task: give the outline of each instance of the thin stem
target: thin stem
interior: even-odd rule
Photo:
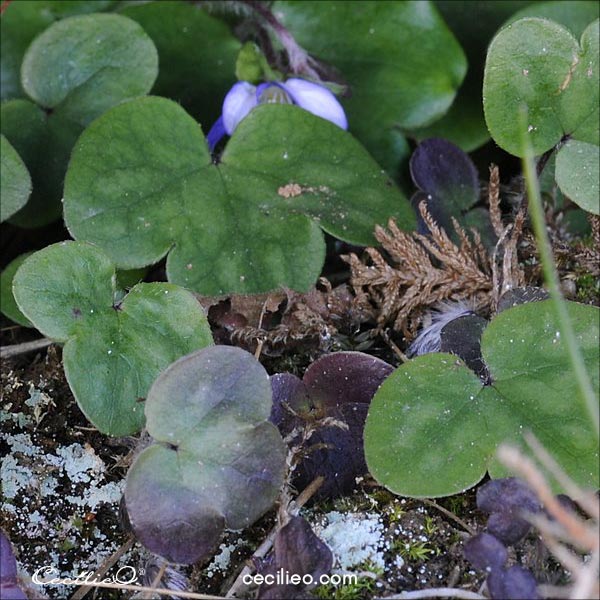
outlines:
[[[375,599],[378,600],[417,600],[437,597],[450,598],[455,598],[467,600],[488,600],[486,597],[477,593],[457,588],[430,588],[432,589],[427,589],[403,592],[399,594]]]
[[[561,336],[564,341],[582,399],[589,414],[597,436],[600,437],[600,408],[584,363],[561,291],[557,272],[554,264],[551,246],[546,229],[545,219],[537,175],[534,162],[533,149],[526,133],[526,113],[521,113],[522,126],[523,170],[526,181],[529,210],[536,239],[545,280],[551,297]]]
[[[31,352],[45,348],[51,345],[53,341],[46,338],[18,344],[0,347],[0,358],[8,358]]]

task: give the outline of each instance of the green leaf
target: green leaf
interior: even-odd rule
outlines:
[[[485,54],[490,41],[497,29],[514,11],[528,3],[519,0],[515,1],[496,0],[492,2],[473,2],[469,0],[437,0],[434,4],[461,45],[468,59],[468,70],[466,76],[451,107],[443,117],[426,127],[412,130],[410,135],[420,141],[432,137],[441,137],[453,142],[466,152],[471,152],[489,140],[489,133],[486,126],[483,113],[481,92]]]
[[[2,100],[25,97],[25,93],[21,87],[20,76],[21,63],[26,50],[33,39],[55,20],[82,13],[97,12],[105,10],[115,3],[114,0],[95,0],[91,2],[87,0],[20,0],[16,2],[12,2],[6,6],[0,21],[0,73],[1,77],[0,94]]]
[[[274,3],[273,11],[304,48],[314,56],[333,65],[351,86],[352,98],[342,100],[350,125],[350,129],[389,173],[396,170],[398,161],[407,154],[389,153],[398,145],[393,143],[394,128],[411,129],[427,125],[439,118],[447,111],[466,72],[466,61],[462,50],[432,5],[428,2],[316,1],[279,1]]]
[[[370,471],[378,481],[396,493],[408,496],[426,497],[450,495],[472,487],[489,471],[493,477],[506,473],[494,459],[496,447],[503,442],[521,443],[522,434],[529,429],[535,434],[571,477],[584,486],[595,489],[598,485],[598,450],[593,429],[578,390],[565,346],[558,333],[550,300],[518,306],[499,313],[485,330],[482,339],[482,353],[493,383],[487,387],[458,357],[447,354],[430,354],[419,357],[403,365],[384,382],[372,401],[365,429],[365,453]],[[597,308],[568,302],[568,310],[588,369],[598,390],[599,333]]]
[[[27,94],[38,104],[47,109],[58,109],[63,117],[84,126],[107,109],[122,100],[146,94],[150,89],[158,73],[158,56],[155,46],[141,27],[130,19],[116,14],[93,14],[73,17],[54,23],[35,39],[26,52],[21,69],[22,84]]]
[[[220,114],[224,97],[235,81],[234,72],[237,55],[241,44],[222,21],[209,15],[198,7],[186,2],[171,1],[128,6],[120,12],[139,23],[154,42],[158,51],[160,66],[158,78],[152,90],[152,94],[168,97],[179,102],[191,114],[200,121],[207,131]]]
[[[192,563],[209,556],[218,543],[224,528],[240,529],[252,523],[272,506],[283,483],[286,449],[277,428],[268,421],[272,403],[271,386],[267,372],[249,353],[234,347],[217,346],[194,353],[179,360],[163,372],[151,387],[145,407],[148,433],[157,441],[140,454],[128,473],[125,494],[127,508],[136,536],[151,550],[177,563]]]
[[[580,38],[587,26],[592,22],[600,17],[600,5],[594,0],[553,0],[542,2],[534,2],[523,8],[512,15],[506,24],[508,24],[520,19],[527,17],[537,17],[547,19],[559,23],[569,29],[573,36]]]
[[[19,309],[14,298],[12,289],[13,279],[16,272],[20,266],[31,253],[26,253],[19,256],[9,263],[6,267],[0,274],[0,304],[1,312],[7,317],[16,323],[25,327],[34,327],[31,323],[23,314]]]
[[[157,73],[157,54],[152,42],[139,25],[124,16],[96,14],[68,18],[55,23],[38,36],[26,53],[22,71],[24,88],[46,111],[26,100],[13,100],[2,105],[2,132],[22,157],[32,176],[33,192],[30,201],[10,222],[25,227],[36,227],[45,225],[57,219],[63,210],[60,203],[66,168],[73,145],[88,121],[110,106],[130,97],[146,93],[151,88]]]
[[[527,109],[529,122],[528,129],[535,154],[540,154],[553,147],[566,135],[580,141],[597,144],[599,127],[598,114],[599,100],[598,63],[598,21],[591,24],[583,33],[580,46],[568,30],[554,22],[535,18],[526,18],[504,27],[491,43],[486,63],[483,92],[486,122],[494,140],[504,149],[515,155],[522,155],[518,114],[523,104]]]
[[[20,210],[26,203],[31,192],[31,179],[27,168],[19,155],[4,135],[0,135],[0,196],[2,199],[0,206],[0,222],[3,222]]]
[[[174,285],[158,283],[136,285],[121,301],[116,301],[115,267],[106,255],[92,245],[76,242],[65,242],[47,247],[28,258],[19,269],[13,280],[13,291],[19,309],[45,335],[64,344],[63,357],[66,376],[77,402],[88,419],[100,430],[111,435],[127,435],[139,430],[143,424],[143,411],[139,399],[144,398],[150,385],[159,372],[182,355],[211,343],[210,331],[203,311],[192,294]]]
[[[372,244],[374,226],[396,216],[401,227],[414,226],[414,213],[400,191],[352,136],[335,125],[294,106],[261,105],[240,123],[216,166],[212,160],[199,125],[174,102],[153,96],[119,105],[92,123],[80,138],[74,150],[65,183],[65,222],[74,237],[100,245],[122,269],[150,265],[168,253],[167,272],[169,280],[208,295],[261,292],[284,286],[305,291],[316,281],[324,260],[324,240],[315,220],[323,229],[351,243]]]
[[[600,150],[598,145],[590,144],[573,140],[569,140],[558,152],[556,160],[556,180],[562,192],[582,208],[597,215],[600,213],[600,189],[599,180]]]

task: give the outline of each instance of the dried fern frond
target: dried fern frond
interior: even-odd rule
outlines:
[[[475,230],[471,239],[454,219],[453,224],[461,245],[456,245],[445,232],[434,222],[423,201],[418,207],[431,236],[401,231],[391,219],[387,229],[376,226],[375,236],[389,257],[388,261],[377,249],[367,248],[368,264],[363,263],[354,253],[343,258],[351,267],[351,283],[357,295],[367,296],[376,309],[378,332],[389,323],[393,323],[394,330],[402,331],[409,338],[413,337],[420,319],[416,317],[426,308],[435,305],[444,300],[467,300],[478,309],[488,309],[492,303],[492,260]]]

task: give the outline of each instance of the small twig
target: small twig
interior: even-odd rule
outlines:
[[[452,512],[444,507],[438,504],[434,501],[429,499],[424,498],[420,500],[428,505],[433,507],[444,514],[462,527],[466,531],[473,537],[477,532],[473,529],[464,521]]]
[[[0,358],[8,358],[31,352],[45,348],[51,345],[53,341],[46,338],[18,344],[0,347]]]
[[[561,586],[546,584],[538,584],[537,589],[538,593],[544,598],[559,599],[566,599],[570,597],[571,592],[572,588],[569,586]]]
[[[280,528],[278,523],[271,531],[263,542],[257,549],[240,572],[232,585],[225,595],[226,598],[231,598],[248,587],[244,580],[245,576],[251,574],[255,569],[253,562],[257,559],[261,559],[265,557],[271,549],[275,538]],[[309,484],[297,498],[295,501],[290,504],[290,512],[297,513],[302,506],[314,495],[324,482],[324,476],[319,476]]]
[[[436,597],[451,598],[455,598],[467,600],[488,600],[486,597],[477,593],[456,588],[433,588],[429,589],[402,592],[400,594],[376,598],[376,600],[415,600],[432,598]]]
[[[133,535],[129,535],[129,536],[125,543],[110,556],[103,563],[93,574],[91,578],[92,580],[102,578],[127,551],[132,547],[135,542]],[[82,600],[89,591],[93,589],[93,586],[82,586],[72,595],[71,600]]]
[[[386,330],[383,329],[379,332],[384,341],[401,361],[401,364],[409,361],[408,357],[404,354],[391,338]]]

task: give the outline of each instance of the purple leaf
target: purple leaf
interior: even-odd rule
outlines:
[[[0,597],[3,600],[26,600],[26,596],[19,586],[17,576],[17,565],[10,541],[4,532],[0,530]]]
[[[515,510],[521,510],[535,513],[541,511],[541,505],[536,495],[523,480],[513,477],[495,479],[490,481],[481,486],[477,491],[476,500],[478,508],[484,512],[488,513]]]
[[[287,436],[295,427],[301,423],[299,419],[295,418],[293,412],[298,413],[307,413],[310,409],[310,402],[308,390],[302,380],[296,376],[290,373],[282,373],[274,375],[270,378],[273,396],[273,403],[271,413],[269,420],[278,427],[283,436]]]
[[[360,352],[336,352],[322,357],[310,365],[302,379],[311,394],[311,399],[315,404],[335,408],[348,403],[358,403],[369,404],[373,396],[381,384],[393,372],[393,367],[382,360]]]
[[[517,478],[504,478],[490,481],[479,488],[477,492],[477,505],[480,510],[489,514],[488,525],[488,531],[506,544],[513,544],[526,535],[530,528],[530,523],[520,515],[527,512],[536,513],[541,510],[541,505],[535,493],[521,480]]]
[[[128,472],[125,490],[125,502],[133,531],[145,546],[172,562],[189,564],[207,558],[217,546],[224,528],[241,529],[249,525],[271,508],[284,481],[286,449],[277,427],[267,421],[272,407],[272,391],[268,374],[252,355],[238,348],[227,346],[214,346],[198,351],[178,360],[161,373],[149,391],[145,406],[147,431],[156,440],[138,455]]]
[[[491,597],[495,600],[538,600],[540,597],[537,591],[537,584],[531,572],[518,565],[515,565],[507,569],[495,569],[491,571],[487,579],[487,584]]]
[[[500,511],[491,513],[487,522],[487,529],[489,533],[496,537],[504,543],[508,545],[513,545],[528,534],[531,528],[530,523],[517,515],[516,511]]]
[[[508,552],[505,546],[494,536],[486,533],[481,533],[469,539],[465,544],[464,549],[464,557],[477,569],[484,571],[489,571],[503,567],[508,558]]]
[[[454,232],[450,216],[458,218],[479,200],[479,187],[477,170],[468,155],[449,141],[439,138],[429,138],[418,145],[410,160],[410,170],[412,179],[420,191],[413,196],[411,202],[416,209],[423,199],[430,213],[438,225],[442,227],[449,233]],[[419,229],[422,230],[422,221],[419,214]]]
[[[322,475],[326,480],[316,493],[314,499],[343,495],[355,489],[355,479],[367,472],[363,446],[363,431],[369,404],[373,396],[385,378],[394,371],[392,366],[379,359],[359,352],[339,352],[323,356],[312,364],[306,371],[302,382],[290,374],[279,374],[271,378],[275,405],[282,406],[284,402],[293,407],[314,406],[314,416],[333,418],[343,424],[344,428],[334,425],[323,426],[312,435],[308,443],[308,454],[295,470],[294,486],[300,490],[307,486],[315,477]],[[271,419],[278,424],[283,435],[287,435],[294,427],[302,424],[302,420],[282,417],[280,409],[274,409]],[[305,390],[310,394],[307,401]]]
[[[258,598],[263,599],[270,598],[283,600],[288,599],[311,598],[307,590],[317,585],[321,576],[329,573],[333,565],[333,556],[328,546],[315,535],[307,521],[298,516],[294,516],[276,535],[273,546],[274,550],[270,560],[265,562],[260,572],[263,575],[275,575],[283,573],[288,575],[311,576],[312,584],[308,585],[302,582],[290,585],[289,581],[281,581],[271,585],[262,584],[259,590]]]
[[[307,486],[318,476],[323,475],[326,479],[315,494],[313,498],[325,498],[336,497],[351,493],[356,487],[356,478],[368,472],[364,455],[363,436],[364,425],[368,411],[368,405],[355,403],[344,406],[338,410],[337,419],[348,426],[347,430],[334,426],[322,427],[310,438],[309,447],[324,446],[309,452],[297,469],[294,484],[299,491]]]

